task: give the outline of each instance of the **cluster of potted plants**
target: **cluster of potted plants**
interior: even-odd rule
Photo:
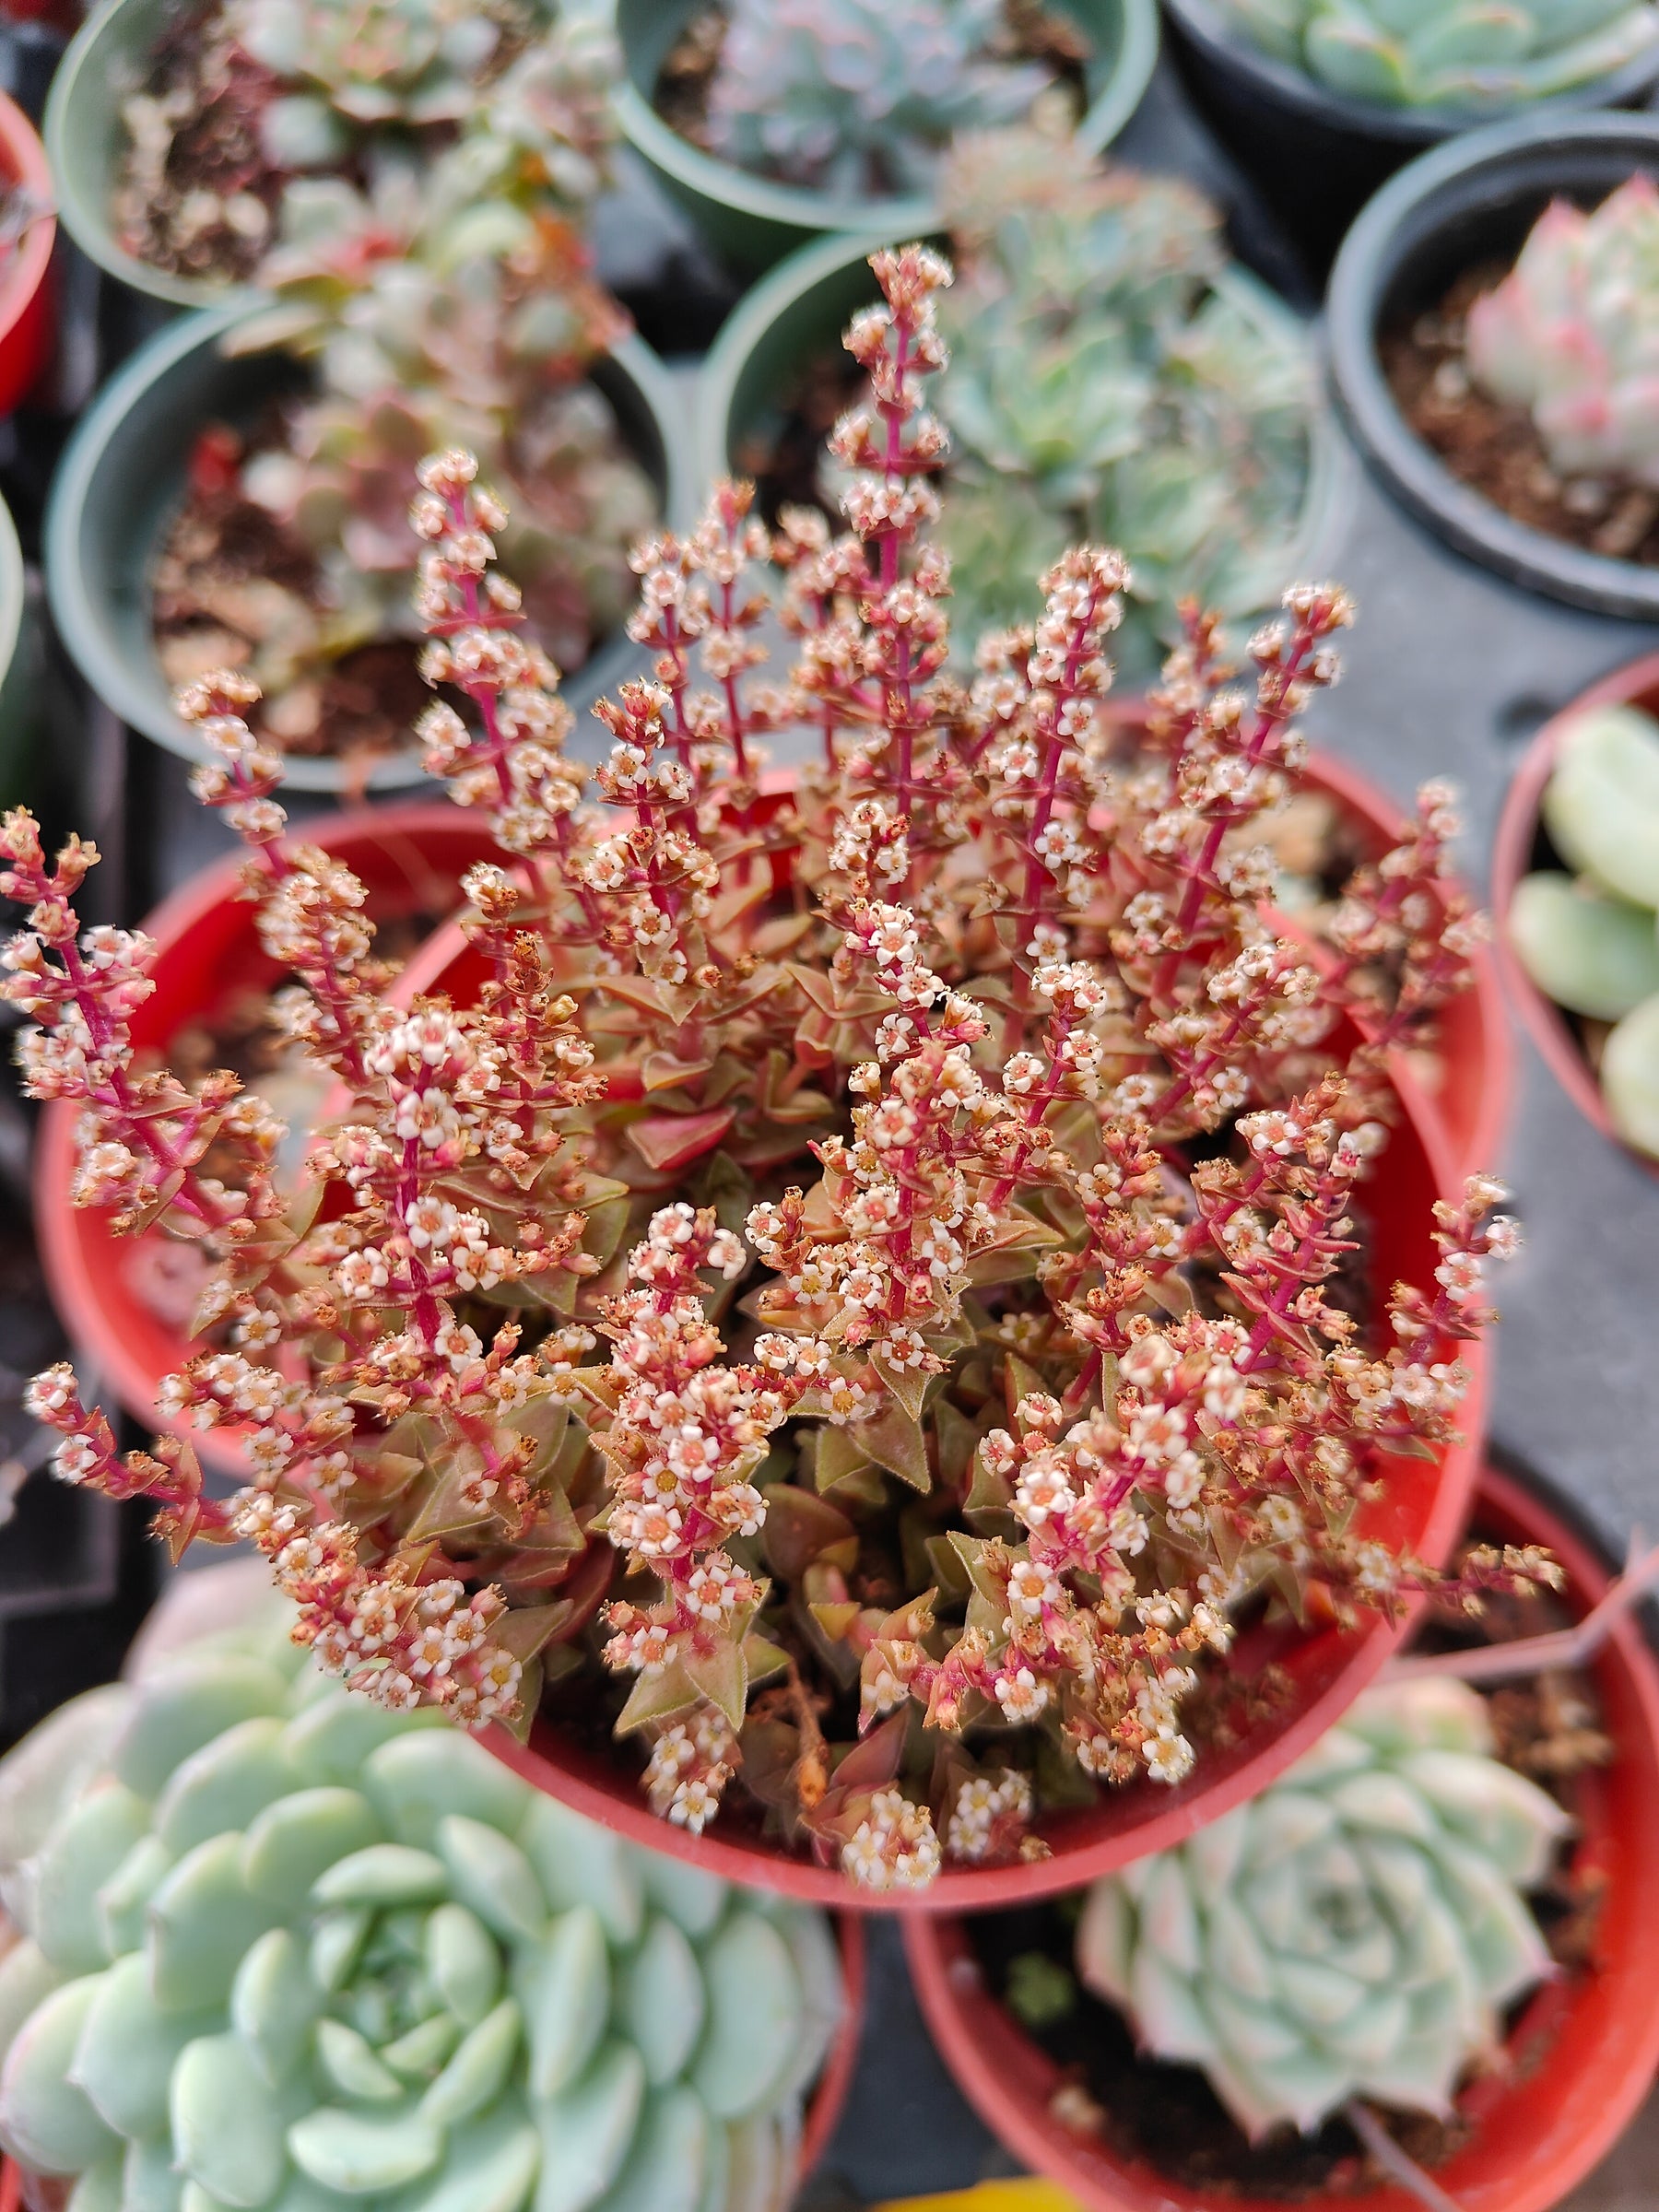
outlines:
[[[450,846],[394,813],[299,844],[245,673],[203,674],[178,702],[211,758],[195,782],[244,843],[250,908],[216,897],[160,940],[76,924],[88,855],[8,819],[4,888],[30,908],[6,981],[79,1209],[133,1251],[163,1235],[189,1259],[195,1338],[135,1391],[175,1432],[126,1457],[65,1366],[34,1386],[65,1479],[153,1504],[170,1542],[252,1543],[283,1598],[276,1633],[252,1626],[58,1722],[0,1775],[18,1862],[0,2138],[29,2171],[124,2205],[153,2173],[251,2206],[306,2185],[373,2202],[641,2206],[780,2202],[806,2093],[847,2003],[816,1907],[901,1903],[935,2032],[1008,2138],[1102,2205],[1155,2201],[1200,2153],[1250,2179],[1253,2130],[1303,2180],[1488,2160],[1519,2205],[1538,2150],[1486,2084],[1506,2039],[1623,2123],[1659,2054],[1634,1966],[1655,1890],[1639,1809],[1659,1782],[1651,1670],[1627,1626],[1599,1649],[1501,1651],[1594,1605],[1595,1570],[1525,1496],[1480,1473],[1485,1265],[1513,1243],[1465,1104],[1495,1086],[1469,1026],[1480,933],[1445,860],[1453,821],[1439,790],[1393,840],[1308,765],[1299,720],[1336,677],[1343,593],[1300,585],[1237,662],[1196,610],[1149,699],[1127,712],[1108,692],[1128,569],[1100,547],[1062,550],[1025,629],[987,630],[958,676],[936,524],[944,261],[917,245],[872,257],[878,299],[847,331],[871,394],[833,434],[848,530],[725,481],[693,530],[644,542],[631,635],[650,666],[598,704],[612,748],[593,779],[567,748],[573,720],[497,559],[510,517],[466,452],[429,454],[413,506],[427,765],[463,804]],[[1073,1896],[1089,1881],[1081,1983],[1126,2013],[1117,2070],[1207,2058],[1221,2101],[1200,2140],[1124,2143],[1068,1965]],[[1332,1894],[1319,1955],[1275,1923],[1260,1877],[1275,1820]],[[1455,1622],[1427,1687],[1395,1688],[1405,1631],[1422,1611]],[[279,1095],[250,1038],[284,1039],[319,1076]],[[1489,1700],[1444,1679],[1499,1654],[1531,1688]],[[768,770],[768,739],[806,722],[819,758],[796,775]],[[187,1008],[242,1072],[213,1072],[175,1026]],[[231,1448],[241,1482],[229,1497],[204,1477],[196,1440]],[[1601,2128],[1553,2146],[1555,2183],[1594,2158]],[[771,620],[793,641],[786,683],[765,673]],[[1362,1962],[1361,1904],[1396,1950]],[[733,1905],[729,1879],[794,1902]]]
[[[1628,2124],[1659,2062],[1643,1959],[1659,1917],[1659,1677],[1628,1611],[1654,1562],[1613,1583],[1576,1534],[1484,1455],[1488,1266],[1516,1241],[1492,1169],[1511,1089],[1508,1023],[1438,784],[1406,815],[1309,745],[1353,607],[1317,582],[1337,451],[1306,327],[1227,254],[1219,216],[1185,185],[1100,162],[1152,71],[1152,0],[618,0],[613,19],[577,5],[104,0],[58,73],[46,128],[65,225],[111,276],[183,309],[100,394],[58,472],[44,547],[53,615],[89,683],[130,724],[180,754],[243,849],[131,931],[76,919],[90,853],[6,816],[0,890],[28,908],[3,991],[22,1017],[46,1265],[106,1390],[159,1439],[133,1453],[65,1364],[33,1385],[61,1478],[150,1509],[159,1535],[258,1554],[201,1579],[210,1618],[0,1762],[0,2142],[39,2212],[781,2210],[833,2126],[858,2027],[861,1912],[899,1909],[928,2023],[965,2091],[1013,2148],[1108,2212],[1333,2198],[1545,2212]],[[1645,0],[1515,6],[1166,0],[1181,66],[1207,113],[1333,276],[1330,348],[1343,416],[1377,470],[1446,537],[1524,584],[1626,615],[1652,611],[1659,534],[1650,336],[1659,225],[1650,124],[1605,114],[1659,76],[1659,13]],[[1641,666],[1546,730],[1515,788],[1494,880],[1505,975],[1558,1067],[1606,1128],[1659,1155],[1659,678]],[[694,418],[593,275],[585,225],[619,135],[753,288],[706,365]],[[457,804],[359,807],[289,830],[280,788],[376,793],[431,775]]]

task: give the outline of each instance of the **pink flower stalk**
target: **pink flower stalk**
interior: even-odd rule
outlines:
[[[540,1694],[606,1710],[655,1809],[695,1833],[738,1782],[775,1828],[878,1888],[923,1885],[942,1865],[1039,1854],[1044,1747],[1093,1784],[1182,1779],[1200,1755],[1190,1700],[1225,1665],[1240,1613],[1280,1589],[1343,1621],[1397,1604],[1427,1578],[1356,1527],[1394,1453],[1444,1445],[1465,1380],[1457,1349],[1486,1320],[1484,1263],[1513,1241],[1489,1180],[1441,1215],[1435,1283],[1364,1292],[1371,1169],[1394,1110],[1383,1044],[1420,1037],[1465,970],[1472,922],[1443,874],[1450,818],[1437,791],[1399,853],[1358,875],[1324,955],[1281,931],[1260,830],[1298,778],[1301,712],[1337,674],[1331,641],[1352,609],[1335,586],[1295,588],[1238,681],[1197,615],[1138,750],[1107,705],[1125,563],[1082,547],[1050,571],[1039,624],[982,641],[968,686],[949,670],[947,563],[923,541],[946,443],[923,394],[944,359],[932,302],[948,267],[914,247],[874,257],[886,299],[848,333],[871,392],[837,429],[851,533],[792,513],[771,538],[743,485],[720,486],[699,529],[641,547],[638,638],[653,665],[596,710],[613,742],[588,805],[554,677],[490,563],[501,513],[463,453],[433,456],[417,498],[432,769],[496,819],[503,861],[468,874],[463,926],[488,975],[474,1004],[384,996],[358,887],[281,838],[267,761],[213,694],[228,769],[212,788],[260,855],[267,939],[300,979],[283,999],[290,1035],[340,1082],[300,1202],[283,1207],[264,1168],[275,1135],[228,1077],[197,1088],[115,1072],[143,949],[73,934],[79,847],[48,878],[26,817],[7,825],[13,887],[36,906],[8,986],[43,1025],[24,1050],[37,1088],[89,1101],[88,1199],[206,1241],[221,1265],[203,1312],[216,1337],[169,1386],[182,1421],[235,1428],[253,1471],[231,1506],[205,1501],[187,1443],[123,1463],[63,1371],[40,1386],[67,1477],[161,1502],[177,1538],[253,1536],[300,1606],[300,1634],[371,1695],[526,1724]],[[195,1173],[203,1131],[248,1123],[246,1171],[222,1192]],[[815,729],[822,763],[787,795],[764,781],[770,737]],[[759,629],[774,601],[796,649],[785,681],[768,677]],[[1525,1563],[1483,1559],[1468,1594]],[[1382,1041],[1352,1044],[1355,1009]]]

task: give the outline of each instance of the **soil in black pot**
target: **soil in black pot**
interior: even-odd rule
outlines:
[[[1495,262],[1464,273],[1435,308],[1383,334],[1379,347],[1383,371],[1407,423],[1457,478],[1520,523],[1590,552],[1649,567],[1659,566],[1659,493],[1637,485],[1604,478],[1565,478],[1553,468],[1527,408],[1499,401],[1483,391],[1470,375],[1465,355],[1466,317],[1475,301],[1509,275],[1508,265]]]
[[[1050,2112],[1068,2127],[1102,2140],[1124,2160],[1148,2163],[1173,2183],[1220,2200],[1244,2195],[1295,2204],[1323,2194],[1366,2194],[1380,2179],[1353,2129],[1338,2117],[1308,2137],[1285,2125],[1253,2145],[1226,2110],[1200,2068],[1166,2063],[1141,2053],[1124,2016],[1081,1987],[1072,1971],[1083,1892],[1041,1904],[976,1916],[965,1924],[989,1990],[1062,2071]],[[1499,1757],[1575,1810],[1579,1778],[1611,1757],[1589,1676],[1563,1671],[1483,1689]],[[1598,1882],[1574,1868],[1564,1853],[1545,1886],[1529,1900],[1554,1960],[1567,1975],[1586,1968],[1599,1897]],[[1547,1633],[1570,1623],[1557,1599],[1542,1594],[1490,1599],[1477,1635],[1464,1623],[1430,1629],[1416,1648],[1433,1651]],[[1445,2124],[1425,2114],[1378,2113],[1408,2157],[1429,2171],[1453,2156],[1470,2138],[1471,2124],[1459,2116]],[[1518,1999],[1508,2024],[1512,2028],[1532,1999]]]

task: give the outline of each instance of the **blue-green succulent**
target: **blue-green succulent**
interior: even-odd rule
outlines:
[[[823,1915],[786,1905],[745,1902],[701,1871],[636,1850],[542,1795],[461,1732],[357,1699],[305,1664],[280,1623],[196,1642],[127,1683],[66,1705],[0,1765],[0,1892],[20,1937],[0,1963],[0,2145],[29,2171],[69,2179],[70,2212],[739,2212],[781,2206],[793,2192],[799,2113],[843,2004],[836,1948]]]

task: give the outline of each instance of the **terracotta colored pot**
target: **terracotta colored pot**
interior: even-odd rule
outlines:
[[[807,2107],[797,2162],[797,2186],[802,2185],[820,2163],[839,2124],[856,2068],[864,2024],[866,1986],[865,1940],[862,1922],[854,1915],[843,1912],[837,1916],[836,1926],[845,1995],[845,2010]],[[0,2212],[10,2212],[2,2198]]]
[[[57,227],[54,214],[42,213],[24,232],[0,275],[0,417],[10,413],[33,385],[53,349],[54,332],[50,264]],[[25,188],[43,210],[53,206],[53,188],[43,147],[26,114],[12,100],[0,93],[0,178]]]
[[[1659,1670],[1636,1622],[1620,1618],[1593,1669],[1617,1761],[1585,1777],[1575,1860],[1605,1880],[1591,1974],[1546,1985],[1527,2005],[1509,2039],[1510,2073],[1474,2083],[1458,2102],[1476,2133],[1433,2176],[1462,2212],[1544,2212],[1574,2189],[1611,2147],[1647,2096],[1659,2058],[1659,2006],[1654,2000],[1653,1959],[1659,1946]],[[1113,2153],[1101,2140],[1068,2130],[1049,2112],[1061,2070],[991,1997],[959,1920],[912,1920],[904,1930],[911,1971],[934,2039],[964,2095],[1012,2151],[1069,2191],[1088,2212],[1211,2212],[1217,2201]],[[1477,1511],[1500,1538],[1548,1545],[1567,1571],[1573,1610],[1582,1617],[1606,1590],[1609,1578],[1596,1555],[1525,1487],[1488,1468],[1481,1477]],[[1419,2212],[1416,2200],[1394,2185],[1355,2195],[1314,2194],[1299,2201],[1307,2212]],[[1270,2212],[1268,2200],[1228,2194],[1229,2212]]]
[[[724,1878],[842,1909],[950,1912],[1030,1899],[1065,1889],[1182,1839],[1265,1786],[1345,1712],[1394,1650],[1406,1626],[1376,1618],[1353,1634],[1275,1632],[1237,1647],[1242,1665],[1278,1664],[1293,1679],[1296,1693],[1272,1725],[1229,1751],[1206,1758],[1191,1782],[1173,1789],[1146,1782],[1105,1794],[1092,1808],[1053,1815],[1040,1830],[1053,1853],[1049,1860],[1005,1868],[947,1870],[925,1891],[895,1899],[853,1889],[840,1871],[734,1827],[693,1839],[653,1816],[631,1776],[610,1759],[574,1745],[540,1719],[524,1746],[498,1727],[482,1739],[525,1779],[577,1810],[647,1848],[665,1849]],[[1382,1158],[1376,1190],[1376,1280],[1430,1281],[1437,1257],[1430,1243],[1432,1201],[1456,1194],[1462,1179],[1440,1123],[1407,1069],[1394,1068],[1405,1116]],[[1432,1462],[1401,1458],[1391,1468],[1387,1496],[1363,1509],[1366,1530],[1432,1561],[1443,1560],[1463,1526],[1477,1464],[1477,1447],[1465,1442]],[[431,938],[397,981],[399,1000],[440,989],[465,1005],[484,977],[484,963],[452,923]],[[1474,1381],[1464,1420],[1470,1438],[1481,1436],[1488,1359],[1484,1346],[1467,1347]]]
[[[1584,710],[1612,704],[1630,704],[1659,715],[1659,653],[1643,657],[1600,680],[1539,730],[1526,750],[1510,785],[1500,819],[1492,864],[1492,904],[1497,922],[1497,951],[1506,986],[1535,1046],[1556,1077],[1587,1119],[1609,1139],[1623,1144],[1570,1016],[1539,990],[1508,942],[1508,916],[1518,883],[1538,865],[1537,847],[1543,832],[1539,809],[1553,770],[1564,724]],[[1631,1156],[1658,1175],[1659,1162],[1631,1148]]]
[[[147,1428],[165,1426],[156,1402],[159,1382],[182,1363],[193,1347],[181,1330],[166,1324],[133,1288],[134,1255],[144,1241],[112,1236],[106,1213],[70,1206],[77,1108],[63,1101],[44,1109],[37,1135],[34,1174],[36,1230],[52,1298],[74,1344],[124,1407]],[[159,1054],[185,1024],[210,1019],[230,1001],[270,989],[283,971],[258,944],[254,906],[236,896],[244,858],[238,853],[200,873],[165,901],[143,925],[159,943],[154,992],[131,1018],[135,1051]],[[497,853],[482,818],[443,801],[339,814],[296,826],[296,839],[323,845],[348,864],[367,886],[376,918],[390,921],[424,911],[449,912],[456,902],[458,879],[466,867]],[[194,1439],[204,1459],[230,1473],[243,1473],[241,1451],[211,1431],[197,1431]]]

